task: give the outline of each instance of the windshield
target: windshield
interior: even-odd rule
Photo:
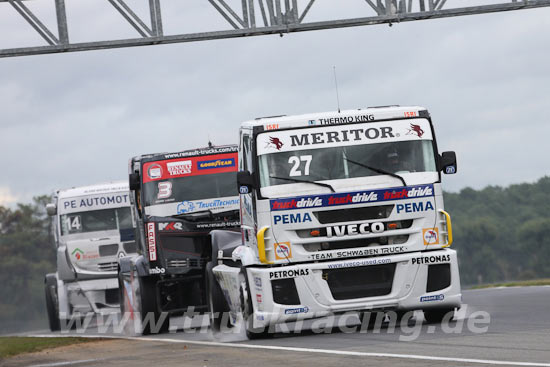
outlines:
[[[319,181],[366,177],[387,174],[399,178],[403,174],[415,172],[437,172],[432,140],[420,135],[407,134],[413,124],[405,122],[407,130],[400,134],[396,128],[390,129],[387,123],[378,123],[379,127],[371,127],[367,129],[359,129],[352,125],[332,126],[324,128],[316,128],[311,132],[281,131],[280,137],[272,133],[266,133],[269,137],[268,144],[274,140],[279,143],[279,148],[262,150],[269,154],[262,154],[259,159],[260,181],[262,187],[289,184],[290,180]],[[368,133],[373,128],[387,133],[387,139],[370,139]],[[415,129],[423,132],[429,129],[426,123]],[[338,142],[336,138],[348,137],[351,142]],[[360,133],[354,134],[360,130],[367,136],[362,141]],[[318,147],[310,143],[320,141]],[[295,146],[300,150],[291,150]],[[259,137],[258,144],[263,140]]]
[[[101,231],[113,230],[132,229],[133,227],[133,223],[130,208],[128,207],[121,208],[97,210],[91,211],[87,211],[61,215],[60,219],[61,223],[61,235],[65,235]]]
[[[189,157],[182,159],[173,159],[144,163],[142,170],[143,185],[142,186],[145,210],[146,214],[154,216],[169,216],[209,210],[214,211],[238,210],[239,206],[238,191],[236,182],[237,166],[237,154],[236,149],[234,153],[208,155]]]
[[[236,196],[238,193],[236,182],[236,172],[228,172],[224,173],[187,177],[165,180],[157,182],[151,182],[144,185],[145,205],[148,206],[177,201],[179,202]]]

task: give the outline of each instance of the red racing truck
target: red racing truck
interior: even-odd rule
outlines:
[[[194,312],[210,313],[213,309],[221,312],[212,319],[212,324],[219,324],[223,312],[229,309],[218,285],[214,281],[211,269],[217,260],[219,248],[211,241],[211,230],[220,229],[239,232],[239,199],[236,184],[236,176],[238,164],[237,146],[229,145],[169,153],[141,155],[130,160],[129,173],[132,206],[137,220],[136,236],[139,256],[131,258],[121,258],[119,264],[119,276],[122,319],[126,322],[131,318],[137,334],[162,333],[169,329],[169,316],[183,313],[192,308]]]

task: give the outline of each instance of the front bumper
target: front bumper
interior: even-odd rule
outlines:
[[[248,281],[254,312],[254,327],[260,327],[278,323],[326,316],[332,314],[351,311],[382,310],[416,310],[434,308],[449,308],[461,307],[461,292],[456,251],[448,249],[433,251],[408,253],[384,257],[362,258],[337,261],[311,263],[268,268],[252,267],[247,268]],[[281,299],[274,292],[273,281],[290,278],[294,280],[298,299],[296,304],[279,304],[274,299]],[[442,267],[448,269],[449,280],[442,282],[432,278],[442,273],[435,271]],[[382,269],[387,275],[381,276],[380,285],[371,277],[379,272],[375,269]],[[340,278],[336,282],[329,280],[336,269]],[[355,275],[363,273],[371,276],[360,278]],[[428,270],[433,265],[437,265],[438,269]],[[431,280],[428,285],[429,272]],[[351,283],[348,287],[346,279]],[[437,284],[444,285],[438,288]],[[379,267],[367,269],[374,266]]]
[[[118,294],[118,278],[109,278],[107,279],[98,279],[72,282],[63,284],[64,290],[59,294],[64,294],[71,307],[67,307],[67,311],[72,309],[74,313],[78,313],[85,314],[89,312],[93,312],[99,314],[109,314],[118,311],[119,305],[118,296],[113,299],[113,295]]]

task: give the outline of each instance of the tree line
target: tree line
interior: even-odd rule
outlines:
[[[458,250],[462,286],[505,281],[550,277],[550,177],[543,177],[535,183],[525,183],[506,187],[490,186],[480,190],[466,188],[457,193],[444,193],[445,207],[452,217],[454,241],[452,248]],[[31,204],[19,204],[13,209],[0,207],[0,332],[15,328],[21,325],[39,322],[41,326],[45,326],[46,316],[44,298],[44,274],[55,271],[55,249],[51,239],[50,222],[45,212],[45,204],[52,200],[47,196],[35,197]]]

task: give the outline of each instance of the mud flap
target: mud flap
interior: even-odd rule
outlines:
[[[242,309],[240,298],[241,269],[236,267],[231,267],[224,265],[216,265],[213,269],[214,276],[218,282],[230,309],[230,321],[233,326],[237,323],[238,316]]]

